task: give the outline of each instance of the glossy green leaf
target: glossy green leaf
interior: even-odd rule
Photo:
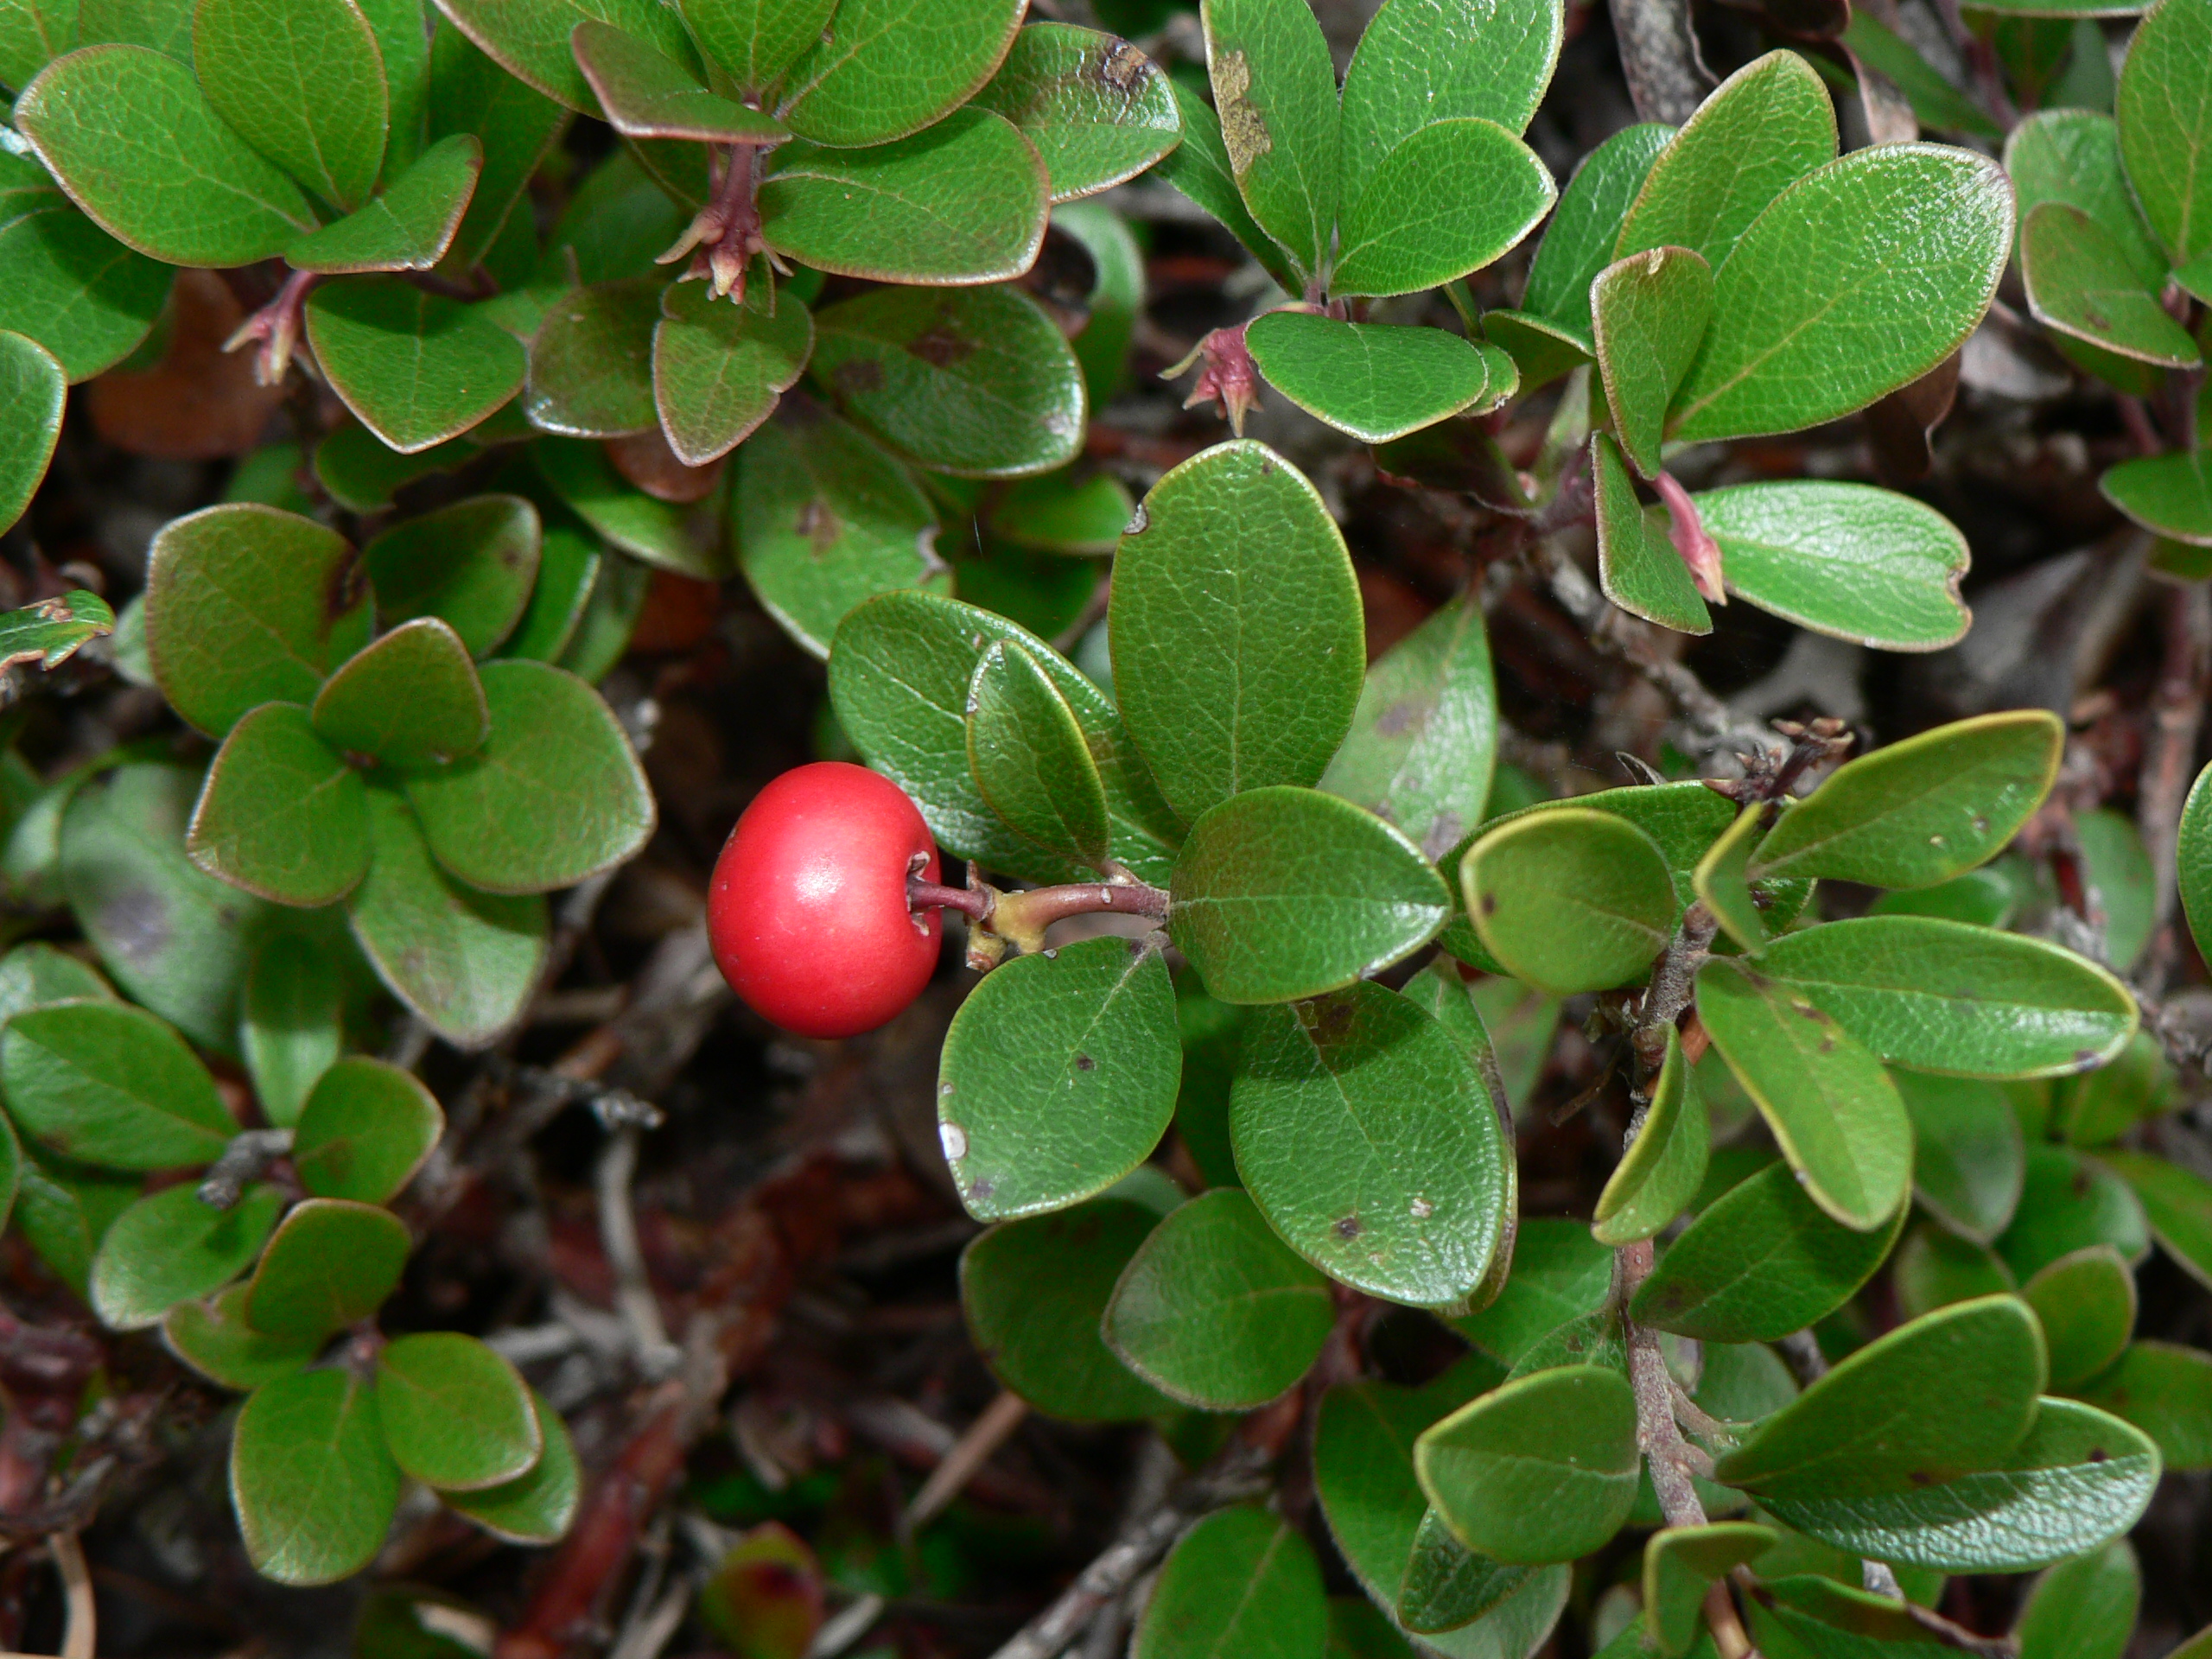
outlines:
[[[709,91],[691,71],[652,43],[601,22],[588,20],[576,23],[570,42],[578,66],[614,130],[632,138],[679,139],[744,146],[772,144],[791,136],[782,124],[762,111]],[[740,157],[737,165],[749,165],[749,158]]]
[[[1702,255],[1687,247],[1656,246],[1617,261],[1597,276],[1592,288],[1592,337],[1607,403],[1621,449],[1647,479],[1659,471],[1662,430],[1668,407],[1697,353],[1713,315],[1713,270]]]
[[[0,81],[13,87],[26,86],[45,64],[77,44],[78,7],[75,0],[10,0],[0,8]]]
[[[1054,203],[1070,201],[1136,176],[1176,146],[1181,126],[1168,78],[1141,51],[1114,35],[1045,20],[1020,30],[996,74],[976,96],[973,103],[1012,122],[1035,146],[1046,164]]]
[[[1217,111],[1196,91],[1170,78],[1170,89],[1176,104],[1183,141],[1157,164],[1157,175],[1221,224],[1287,293],[1302,289],[1302,278],[1288,254],[1253,219],[1238,188],[1233,161]]]
[[[893,448],[926,467],[968,476],[1008,477],[1047,471],[1075,458],[1086,418],[1082,371],[1058,330],[1036,303],[1012,286],[967,289],[885,287],[820,311],[811,372],[849,416]]]
[[[844,0],[808,52],[792,67],[781,94],[785,120],[801,137],[826,146],[878,145],[917,132],[956,110],[985,84],[1007,53],[1023,13],[1021,0]]]
[[[1600,588],[1609,600],[1630,613],[1678,632],[1702,635],[1712,632],[1711,614],[1683,558],[1670,539],[1662,514],[1648,512],[1636,495],[1629,467],[1612,434],[1599,432],[1592,435],[1591,447]]]
[[[1693,497],[1707,530],[1721,546],[1726,585],[1732,592],[1777,615],[1822,633],[1891,651],[1928,651],[1954,643],[1966,632],[1969,615],[1957,592],[1969,564],[1967,540],[1944,516],[1908,496],[1855,483],[1805,480],[1734,485]]]
[[[149,1170],[213,1161],[237,1129],[204,1068],[175,1030],[153,1014],[126,1003],[84,999],[17,1014],[0,1037],[0,1077],[15,1122],[45,1146],[72,1159],[118,1169]]]
[[[1510,359],[1495,346],[1460,339],[1440,329],[1352,323],[1311,314],[1277,310],[1255,320],[1246,331],[1246,345],[1268,384],[1309,413],[1366,443],[1383,443],[1463,411],[1484,412],[1510,396],[1516,377]]]
[[[0,327],[35,340],[57,359],[72,382],[86,379],[126,356],[147,337],[162,308],[172,281],[169,269],[111,238],[77,208],[35,159],[0,150],[0,255],[10,278],[0,296]]]
[[[2021,226],[2021,259],[2031,313],[2045,326],[2105,350],[2161,367],[2192,368],[2202,361],[2194,340],[2159,304],[2157,288],[2143,283],[2125,247],[2085,213],[2066,203],[2045,202],[2026,215]]]
[[[253,1331],[245,1324],[241,1306],[246,1287],[239,1283],[206,1300],[187,1300],[172,1307],[162,1322],[162,1337],[169,1350],[188,1364],[222,1386],[248,1390],[300,1371],[316,1356],[317,1344],[313,1340],[270,1338]]]
[[[2141,287],[2154,289],[2164,282],[2168,261],[2138,211],[2122,165],[2118,124],[2110,114],[2083,108],[2048,108],[2024,118],[2007,137],[2003,158],[2024,219],[2047,201],[2063,203],[2083,212],[2121,248]]]
[[[611,546],[651,566],[712,582],[730,574],[730,563],[720,539],[692,509],[650,496],[618,474],[600,444],[571,438],[541,437],[531,443],[531,454],[538,475],[566,506]]]
[[[566,109],[501,67],[462,32],[441,17],[430,41],[426,141],[432,147],[447,137],[464,133],[480,139],[485,164],[448,257],[463,271],[474,267],[505,232],[525,185],[569,119]]]
[[[476,751],[489,729],[485,697],[467,649],[451,627],[435,617],[419,617],[394,629],[341,667],[317,696],[313,711],[314,728],[324,741],[344,753],[363,755],[400,768],[440,765]]]
[[[1331,291],[1337,294],[1384,296],[1415,292],[1451,281],[1491,264],[1532,231],[1556,200],[1556,188],[1541,160],[1508,130],[1487,119],[1436,120],[1420,128],[1383,157],[1362,195],[1343,214]]]
[[[1778,1541],[1775,1529],[1750,1522],[1722,1522],[1702,1526],[1669,1526],[1653,1535],[1644,1545],[1642,1573],[1645,1619],[1659,1652],[1670,1656],[1686,1655],[1702,1630],[1701,1604],[1708,1585],[1726,1578],[1732,1568],[1757,1560]]]
[[[1406,1567],[1404,1587],[1396,1603],[1396,1616],[1406,1631],[1425,1635],[1462,1630],[1484,1617],[1535,1578],[1540,1569],[1524,1565],[1510,1566],[1470,1552],[1453,1536],[1437,1511],[1428,1508],[1422,1515]]]
[[[809,310],[788,294],[777,296],[772,315],[763,310],[770,297],[763,284],[750,290],[745,305],[715,303],[704,284],[676,283],[663,289],[651,348],[654,409],[673,452],[686,465],[702,466],[720,458],[751,435],[776,408],[779,396],[797,383],[811,353],[815,334]]]
[[[1672,138],[1672,130],[1654,123],[1627,126],[1590,152],[1580,163],[1559,201],[1532,264],[1522,301],[1522,314],[1549,321],[1591,347],[1591,283],[1613,260],[1624,219],[1643,186],[1656,159]]]
[[[1914,1141],[1913,1168],[1916,1198],[1953,1232],[1986,1244],[2008,1226],[2021,1197],[2025,1157],[2019,1122],[1999,1089],[1986,1082],[1898,1070],[1890,1074],[1912,1122]]]
[[[0,958],[0,1024],[27,1010],[66,1000],[115,998],[115,992],[96,969],[53,945],[35,943],[15,947]]]
[[[2177,264],[2186,264],[2212,246],[2212,12],[2198,0],[2163,0],[2146,14],[2132,41],[2115,95],[2120,148],[2131,186],[2146,221]]]
[[[739,92],[766,94],[818,38],[836,9],[837,0],[682,0],[681,12],[704,53],[728,75]]]
[[[232,1442],[230,1472],[231,1496],[249,1557],[258,1572],[282,1583],[302,1586],[334,1582],[366,1567],[383,1544],[397,1509],[402,1475],[383,1444],[375,1386],[341,1368],[283,1376],[257,1388],[239,1415]]]
[[[296,186],[218,118],[185,65],[143,47],[112,44],[87,47],[51,64],[15,102],[14,123],[73,200],[116,239],[168,264],[206,267],[240,266],[274,255],[300,232],[315,228],[315,219]]]
[[[1103,1322],[1105,1341],[1127,1366],[1167,1396],[1206,1410],[1237,1410],[1262,1405],[1297,1382],[1317,1357],[1334,1322],[1333,1306],[1325,1279],[1276,1239],[1250,1198],[1236,1188],[1222,1188],[1205,1193],[1173,1211],[1154,1230],[1120,1276]]]
[[[1713,1200],[1661,1256],[1657,1267],[1630,1304],[1630,1313],[1638,1323],[1708,1342],[1772,1341],[1813,1324],[1847,1302],[1886,1258],[1904,1223],[1904,1205],[1883,1229],[1866,1233],[1840,1225],[1812,1202],[1787,1162],[1776,1162]]]
[[[276,1223],[285,1199],[278,1188],[266,1184],[251,1186],[232,1209],[221,1210],[202,1202],[189,1181],[140,1199],[122,1213],[107,1230],[92,1262],[89,1281],[92,1306],[105,1325],[118,1332],[142,1329],[158,1324],[173,1306],[220,1287],[251,1265]]]
[[[1338,211],[1339,112],[1336,78],[1319,25],[1306,5],[1290,0],[1206,0],[1201,9],[1214,101],[1231,171],[1253,220],[1286,250],[1300,276],[1318,279],[1325,266]]]
[[[913,798],[940,844],[957,855],[1036,881],[1084,880],[1090,873],[1049,856],[1007,830],[976,791],[968,754],[965,715],[968,692],[981,653],[995,640],[1012,640],[1041,664],[1077,717],[1105,785],[1112,829],[1112,856],[1143,880],[1164,886],[1173,869],[1173,823],[1113,706],[1096,686],[1041,640],[989,612],[926,593],[893,592],[857,606],[839,626],[830,662],[830,694],[840,722],[871,766],[892,779]]]
[[[650,279],[635,279],[570,290],[550,306],[531,345],[529,378],[522,404],[531,423],[541,429],[575,437],[616,437],[648,430],[657,421],[651,361],[664,284]]]
[[[112,634],[116,630],[115,616],[105,601],[89,591],[79,589],[0,615],[0,668],[30,663],[49,670],[67,661],[90,640]],[[26,392],[35,404],[46,388],[38,387]],[[48,385],[58,394],[62,389],[57,375]]]
[[[1577,808],[1519,817],[1484,834],[1459,865],[1467,907],[1484,945],[1513,976],[1557,996],[1612,987],[1636,978],[1666,946],[1680,913],[1672,879],[1658,847],[1637,826],[1608,813]]]
[[[1430,1307],[1464,1303],[1484,1281],[1506,1223],[1510,1185],[1497,1112],[1481,1077],[1445,1027],[1409,999],[1376,984],[1360,983],[1317,1001],[1265,1011],[1243,1037],[1230,1112],[1236,1166],[1247,1189],[1282,1239],[1337,1281],[1395,1301]]]
[[[1805,59],[1792,52],[1775,51],[1747,63],[1711,94],[1656,159],[1622,222],[1611,259],[1669,245],[1700,254],[1717,273],[1754,221],[1787,188],[1835,159],[1838,133],[1830,95]],[[1738,315],[1722,308],[1716,313],[1735,324]]]
[[[1854,151],[1796,181],[1759,213],[1716,271],[1713,315],[1725,321],[1713,331],[1672,406],[1670,435],[1687,442],[1795,430],[1849,414],[1922,376],[1951,354],[1980,320],[2006,262],[2012,219],[2011,190],[1996,164],[1966,150],[1916,144],[1887,144]]]
[[[960,1274],[962,1300],[970,1336],[994,1375],[1040,1412],[1077,1421],[1134,1420],[1169,1408],[1164,1397],[1134,1375],[1106,1345],[1100,1325],[1122,1269],[1160,1219],[1160,1211],[1123,1192],[1111,1192],[1072,1208],[997,1226],[978,1236],[963,1254]]]
[[[1440,607],[1369,669],[1349,734],[1320,779],[1319,787],[1367,809],[1407,834],[1430,858],[1440,857],[1482,819],[1490,794],[1498,734],[1496,689],[1482,608],[1473,594],[1463,594]]]
[[[1633,1503],[1640,1465],[1634,1402],[1627,1380],[1617,1371],[1596,1366],[1570,1365],[1534,1373],[1484,1395],[1427,1430],[1416,1443],[1414,1461],[1423,1491],[1454,1535],[1470,1549],[1508,1563],[1569,1560],[1604,1544],[1621,1527]]]
[[[308,711],[296,703],[275,702],[254,709],[232,728],[212,764],[187,835],[186,852],[202,870],[273,902],[302,906],[323,906],[345,897],[365,874],[370,853],[363,783],[359,773],[316,732]]]
[[[2144,1207],[2129,1184],[2099,1160],[2086,1160],[2067,1148],[2031,1143],[2026,1150],[2022,1194],[2011,1226],[1998,1239],[1996,1246],[2017,1276],[2024,1280],[2062,1255],[2096,1244],[2111,1243],[2133,1264],[2148,1254],[2152,1237]]]
[[[404,174],[357,211],[317,232],[295,240],[285,250],[286,262],[295,269],[329,274],[430,270],[444,257],[461,226],[484,164],[483,145],[471,134],[453,134],[430,147]]]
[[[12,412],[10,430],[0,447],[0,532],[13,527],[26,509],[44,476],[60,431],[67,385],[61,364],[39,342],[14,333],[0,333],[0,395]]]
[[[1489,120],[1515,134],[1526,128],[1553,74],[1564,33],[1563,8],[1552,3],[1507,7],[1481,0],[1450,0],[1437,5],[1417,0],[1389,0],[1370,19],[1345,75],[1342,102],[1341,174],[1345,200],[1357,201],[1386,157],[1415,131],[1432,122],[1471,117]]]
[[[408,1230],[391,1212],[374,1205],[336,1198],[312,1198],[293,1207],[270,1240],[245,1293],[241,1309],[249,1325],[267,1336],[303,1338],[323,1337],[372,1316],[397,1286],[409,1252]]]
[[[2107,1243],[2074,1252],[2045,1266],[2024,1284],[2019,1294],[2038,1317],[2049,1356],[2050,1388],[2069,1393],[2107,1369],[2126,1348],[2136,1319],[2137,1298],[2133,1276],[2116,1249]]]
[[[353,414],[389,447],[407,454],[425,450],[476,425],[522,388],[529,363],[520,343],[475,309],[392,277],[321,286],[308,296],[305,329],[317,363]]]
[[[628,738],[607,706],[584,681],[548,664],[509,659],[485,664],[480,677],[490,715],[490,734],[480,751],[442,770],[410,774],[405,786],[428,843],[442,867],[465,882],[493,893],[526,893],[566,887],[632,857],[652,832],[656,814],[651,791]]]
[[[414,810],[397,790],[372,786],[367,799],[373,855],[369,873],[348,899],[346,912],[354,938],[386,988],[444,1039],[464,1049],[486,1046],[519,1020],[536,987],[547,950],[549,923],[545,900],[537,896],[507,897],[479,891],[455,880],[434,862]]]
[[[556,1541],[567,1532],[580,1503],[582,1472],[569,1433],[559,1414],[535,1390],[528,1391],[543,1449],[537,1462],[522,1476],[495,1486],[465,1491],[442,1491],[439,1495],[450,1507],[505,1541],[538,1546]]]
[[[1763,1500],[1785,1522],[1854,1554],[1885,1560],[1961,1572],[2018,1572],[2094,1549],[2127,1531],[2145,1509],[2160,1472],[2158,1452],[2152,1441],[2122,1421],[2075,1401],[2044,1399],[2025,1437],[1990,1466],[1942,1484],[1852,1497],[1813,1492]],[[1948,1376],[1937,1386],[1964,1393]]]
[[[1170,935],[1200,972],[1211,994],[1227,1002],[1285,1002],[1334,990],[1406,956],[1433,937],[1448,913],[1448,893],[1434,869],[1403,836],[1367,811],[1320,791],[1280,786],[1246,791],[1206,813],[1194,824],[1173,868]]]
[[[2160,535],[2191,546],[2212,546],[2212,448],[2201,448],[2126,460],[2107,470],[2100,480],[2100,487],[2108,501],[2136,523]]]
[[[1870,14],[1856,11],[1839,39],[1860,70],[1887,77],[1904,95],[1920,126],[1995,141],[2005,134],[1979,103],[1926,58],[1914,43]]]
[[[528,1389],[511,1363],[478,1339],[458,1332],[435,1332],[404,1336],[385,1345],[377,1360],[376,1388],[385,1443],[404,1472],[435,1488],[472,1491],[499,1485],[524,1475],[536,1462],[543,1448],[542,1433]]]
[[[1077,719],[1039,662],[1012,642],[995,642],[980,657],[967,702],[967,738],[970,764],[980,793],[1008,828],[1050,852],[1099,868],[1106,861],[1110,828],[1103,785]]]
[[[1301,474],[1263,444],[1241,441],[1213,447],[1171,471],[1148,493],[1116,556],[1110,626],[1116,694],[1129,729],[1167,801],[1186,821],[1240,792],[1271,785],[1315,783],[1349,730],[1363,682],[1363,627],[1356,582],[1343,539],[1316,490]]]
[[[169,522],[156,538],[149,558],[146,625],[148,647],[162,693],[186,720],[213,736],[227,733],[249,710],[272,701],[311,702],[326,675],[368,641],[371,617],[359,556],[340,536],[311,520],[254,505],[214,506]]]
[[[207,104],[224,124],[322,200],[349,212],[368,198],[381,169],[390,121],[389,89],[381,54],[367,20],[353,0],[199,0],[193,11],[193,71]]]
[[[2150,1154],[2116,1150],[2100,1154],[2100,1161],[2123,1179],[2138,1198],[2155,1238],[2177,1263],[2202,1284],[2212,1285],[2212,1183],[2193,1171]]]
[[[772,151],[758,197],[766,241],[791,259],[826,273],[900,283],[964,284],[1002,282],[1027,270],[1041,245],[1049,207],[1049,180],[1039,153],[1010,123],[985,109],[963,109],[912,137],[861,149],[830,149],[799,141]]]
[[[2136,1426],[2157,1444],[2164,1468],[2175,1471],[2198,1471],[2212,1466],[2212,1357],[2198,1349],[2160,1342],[2132,1343],[2112,1369],[2074,1391],[2087,1402]]]
[[[1319,1565],[1306,1540],[1284,1519],[1255,1505],[1239,1505],[1210,1515],[1184,1535],[1163,1566],[1135,1636],[1130,1659],[1225,1659],[1230,1654],[1255,1659],[1314,1659],[1322,1653],[1329,1617]]]
[[[1710,1127],[1708,1114],[1681,1051],[1678,1033],[1669,1027],[1665,1060],[1642,1113],[1642,1126],[1599,1195],[1592,1231],[1601,1243],[1617,1245],[1654,1236],[1690,1206],[1704,1180],[1709,1151]]]
[[[2133,1550],[2125,1541],[2116,1541],[2096,1552],[2060,1563],[2043,1574],[2032,1587],[2017,1627],[2022,1659],[2122,1659],[2134,1630],[2144,1585]]]
[[[434,1096],[410,1072],[365,1056],[351,1056],[326,1069],[309,1095],[297,1122],[292,1155],[302,1185],[316,1197],[351,1199],[364,1204],[387,1204],[404,1189],[432,1152],[444,1129],[444,1117]]]
[[[652,0],[543,0],[543,3],[519,6],[499,0],[437,0],[443,16],[509,73],[529,87],[569,109],[594,116],[602,112],[572,53],[571,38],[576,24],[588,20],[607,24],[645,41],[681,60],[690,62],[693,52],[677,8]]]
[[[298,934],[276,933],[259,942],[246,981],[240,1027],[240,1045],[263,1113],[274,1127],[295,1125],[311,1088],[340,1054],[345,986],[332,953]]]
[[[2025,709],[1975,718],[1935,728],[1849,762],[1778,823],[1753,855],[1752,876],[1810,875],[1898,888],[1929,887],[1988,861],[2038,807],[2055,778],[2063,734],[2059,721],[2044,710]]]

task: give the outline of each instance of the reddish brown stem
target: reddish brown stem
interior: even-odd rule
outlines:
[[[952,887],[909,876],[906,889],[909,909],[918,912],[936,906],[958,910],[972,921],[980,922],[988,915],[991,908],[991,896],[984,891]]]

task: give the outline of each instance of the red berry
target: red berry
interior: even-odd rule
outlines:
[[[881,1026],[912,1001],[931,978],[938,957],[941,912],[910,912],[906,886],[918,855],[920,879],[937,882],[940,868],[931,834],[912,800],[892,782],[859,766],[830,760],[801,766],[774,779],[747,807],[717,861],[708,903],[711,949],[726,979],[743,1000],[769,1020],[797,1034],[821,1038],[847,1037]]]

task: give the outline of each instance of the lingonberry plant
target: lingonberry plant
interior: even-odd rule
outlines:
[[[2212,645],[2204,354],[2212,272],[2212,0],[0,0],[0,830],[1,1533],[49,1539],[63,1592],[0,1573],[0,1650],[45,1635],[91,1659],[99,1559],[106,1654],[331,1650],[258,1589],[356,1580],[359,1659],[662,1654],[1462,1659],[2164,1651],[2212,1616],[2190,1557],[2212,1447],[2212,1154],[2201,1115],[2212,1034],[2212,767],[2195,783]],[[861,1444],[931,1472],[910,1499]]]

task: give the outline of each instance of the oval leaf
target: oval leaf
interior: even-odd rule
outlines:
[[[346,1370],[309,1371],[274,1380],[256,1389],[241,1413],[233,1436],[230,1471],[232,1498],[249,1556],[257,1570],[278,1582],[302,1586],[335,1582],[365,1567],[381,1548],[396,1511],[402,1477],[382,1441],[376,1389]]]
[[[71,1159],[116,1169],[148,1170],[213,1162],[238,1130],[204,1067],[174,1029],[153,1014],[128,1004],[101,1000],[64,1002],[17,1014],[0,1036],[0,1079],[14,1121],[41,1143]]]
[[[1503,1562],[1568,1561],[1605,1544],[1627,1519],[1634,1502],[1640,1465],[1634,1399],[1627,1379],[1617,1370],[1589,1365],[1568,1365],[1535,1372],[1480,1396],[1424,1432],[1415,1444],[1414,1461],[1422,1490],[1454,1535],[1469,1549]]]
[[[307,907],[333,903],[352,890],[366,871],[370,852],[365,793],[360,774],[317,733],[308,710],[292,702],[272,702],[257,707],[234,725],[212,764],[187,835],[187,853],[202,870],[273,902]]]
[[[537,1461],[543,1448],[542,1431],[527,1388],[511,1363],[481,1342],[456,1332],[410,1334],[385,1344],[378,1358],[376,1388],[385,1443],[404,1472],[435,1488],[472,1491],[498,1485],[524,1475]]]
[[[1659,847],[1634,824],[1605,812],[1573,807],[1518,817],[1485,834],[1469,851],[1459,866],[1467,907],[1484,945],[1513,976],[1556,996],[1611,988],[1637,977],[1669,944],[1680,913],[1674,884]]]

